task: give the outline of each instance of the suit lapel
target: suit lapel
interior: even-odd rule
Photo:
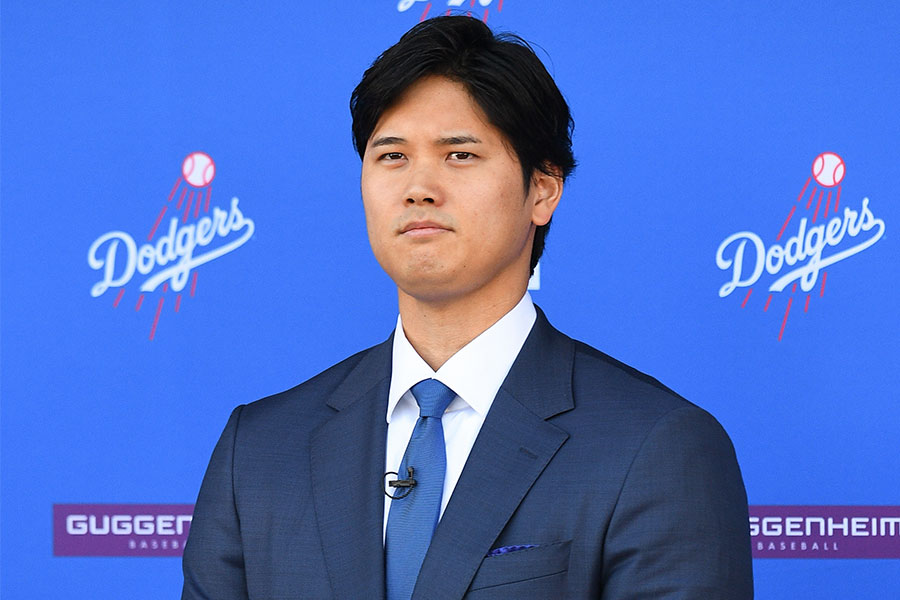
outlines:
[[[325,561],[335,598],[369,598],[380,599],[384,597],[382,476],[384,468],[386,426],[385,415],[391,368],[391,339],[366,354],[329,399],[327,404],[339,411],[315,431],[311,440],[310,454],[313,497]]]
[[[522,350],[493,403],[438,527],[422,566],[413,598],[425,600],[462,598],[481,562],[532,485],[569,435],[545,419],[573,408],[571,389],[574,343],[551,327],[538,308],[538,319]]]

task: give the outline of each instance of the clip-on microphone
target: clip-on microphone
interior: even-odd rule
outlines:
[[[412,466],[408,466],[407,469],[408,475],[408,479],[397,479],[388,482],[388,486],[392,488],[400,488],[397,494],[393,495],[386,490],[383,491],[387,496],[393,499],[400,499],[407,496],[417,484],[416,480],[413,478],[414,470]],[[398,472],[387,472],[384,476],[385,479],[390,475],[398,476]]]

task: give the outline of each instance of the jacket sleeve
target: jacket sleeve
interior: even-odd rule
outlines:
[[[698,407],[690,406],[671,411],[659,419],[650,431],[631,465],[607,531],[603,562],[603,600],[645,599],[745,600],[753,597],[752,568],[746,493],[733,447],[726,433],[713,417]]]
[[[204,478],[194,510],[192,523],[183,557],[184,583],[181,600],[248,600],[248,596],[239,519],[236,509],[233,482],[233,463],[235,440],[243,406],[238,406],[233,412],[215,448]]]

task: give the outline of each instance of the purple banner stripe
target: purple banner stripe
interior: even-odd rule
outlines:
[[[834,558],[893,559],[900,558],[900,506],[786,506],[750,505],[750,529],[754,558]]]
[[[900,506],[870,506],[752,505],[750,509],[750,531],[754,558],[827,558],[900,559]],[[193,504],[55,504],[53,508],[54,556],[98,556],[181,557],[190,527]]]
[[[192,504],[53,504],[54,556],[123,556],[146,557],[180,557],[189,531],[193,508]]]

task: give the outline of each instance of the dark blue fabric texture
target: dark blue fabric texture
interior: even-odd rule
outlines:
[[[714,418],[649,377],[553,329],[539,309],[537,321],[495,399],[430,542],[413,589],[412,600],[547,600],[630,600],[640,598],[675,600],[747,600],[754,597],[746,494],[730,440]],[[385,596],[384,507],[383,485],[387,405],[391,368],[391,340],[350,358],[296,388],[235,410],[216,448],[200,492],[184,556],[184,600],[295,600],[316,598],[384,600]],[[534,548],[487,557],[493,548],[535,544]]]

